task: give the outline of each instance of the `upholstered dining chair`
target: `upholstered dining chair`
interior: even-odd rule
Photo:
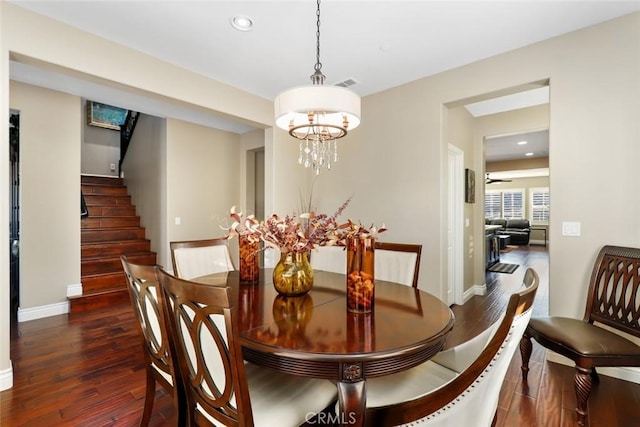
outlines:
[[[597,367],[640,367],[640,345],[630,340],[640,338],[640,248],[635,248],[606,245],[601,248],[592,270],[584,315],[583,319],[555,316],[536,316],[531,319],[521,341],[522,373],[523,380],[526,384],[529,368],[529,361],[532,350],[532,338],[544,347],[575,362],[574,385],[577,405],[576,409],[577,425],[586,425],[588,401],[593,382],[598,382]]]
[[[319,246],[312,251],[310,257],[310,263],[313,269],[343,274],[346,274],[347,257],[344,246]]]
[[[471,426],[486,427],[495,423],[500,390],[511,360],[529,320],[539,281],[537,273],[531,268],[525,272],[522,290],[511,295],[504,313],[501,318],[480,334],[468,341],[439,353],[426,363],[397,374],[369,379],[366,384],[367,406],[364,423],[368,426],[394,426],[402,424],[455,427],[460,426]]]
[[[157,298],[162,291],[158,276],[158,266],[132,264],[124,255],[121,260],[127,280],[130,299],[135,312],[141,334],[146,375],[146,389],[143,413],[140,424],[145,427],[149,424],[155,397],[156,383],[160,384],[173,399],[175,408],[178,414],[178,425],[184,425],[186,418],[184,396],[173,362],[169,346],[169,333],[166,312],[162,305],[163,299]]]
[[[236,270],[229,252],[228,239],[225,237],[211,239],[182,241],[174,241],[170,242],[170,246],[173,270],[174,274],[180,278],[191,279],[209,274],[231,271]]]
[[[375,276],[377,279],[399,283],[417,288],[418,284],[419,269],[422,245],[416,244],[393,243],[376,241],[375,248]]]
[[[305,423],[313,413],[319,413],[337,400],[337,388],[331,381],[291,376],[243,362],[237,309],[232,297],[232,289],[228,287],[205,285],[181,279],[160,270],[159,274],[170,321],[173,347],[186,393],[188,426],[232,425],[237,426],[297,426]]]

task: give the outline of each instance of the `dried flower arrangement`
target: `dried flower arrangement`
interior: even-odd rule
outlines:
[[[233,221],[229,231],[229,237],[238,236],[245,237],[254,242],[261,241],[265,242],[266,246],[277,248],[284,252],[303,252],[312,250],[318,246],[345,246],[348,238],[352,236],[375,235],[386,230],[385,226],[378,228],[374,227],[366,228],[350,220],[342,224],[338,224],[337,220],[347,207],[351,199],[350,197],[339,207],[333,215],[321,214],[311,212],[281,216],[274,213],[264,221],[257,220],[254,215],[250,215],[243,219],[243,212],[238,212],[235,206],[231,208],[230,215]]]

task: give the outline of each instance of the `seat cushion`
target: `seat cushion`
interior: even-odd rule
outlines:
[[[298,377],[277,372],[248,363],[245,366],[249,386],[249,390],[255,426],[298,426],[309,420],[314,414],[320,412],[337,399],[337,388],[334,384],[327,380]]]
[[[554,317],[538,317],[530,319],[528,329],[534,338],[536,333],[547,339],[558,343],[562,346],[578,354],[591,357],[598,356],[631,356],[636,355],[640,357],[640,347],[629,340],[619,335],[602,328],[578,319],[552,316]]]
[[[281,373],[246,362],[245,366],[251,403],[254,427],[270,427],[274,426],[291,427],[297,427],[310,420],[313,416],[326,408],[337,400],[337,387],[328,380],[305,378]],[[197,410],[212,423],[217,426],[222,425],[201,408],[200,404],[196,404]]]
[[[367,407],[376,407],[388,405],[410,400],[430,392],[441,387],[458,376],[458,373],[431,361],[427,362],[405,371],[390,375],[375,378],[367,379],[366,386],[366,391]]]

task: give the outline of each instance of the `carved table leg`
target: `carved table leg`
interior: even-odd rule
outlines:
[[[576,407],[578,425],[584,426],[587,414],[587,405],[592,385],[591,369],[583,368],[576,366],[576,372],[574,376],[574,384],[577,401],[577,409]]]
[[[521,366],[522,376],[523,382],[527,382],[529,368],[529,364],[530,358],[532,351],[532,345],[531,338],[525,334],[520,341],[520,350],[522,362]]]
[[[339,414],[339,421],[341,425],[360,426],[364,425],[364,415],[366,404],[366,394],[363,365],[358,363],[341,364],[341,376],[340,380],[337,384],[338,392]]]

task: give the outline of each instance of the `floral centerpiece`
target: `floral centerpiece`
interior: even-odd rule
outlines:
[[[233,221],[229,229],[230,237],[237,235],[242,239],[256,243],[261,241],[265,243],[265,248],[270,247],[280,249],[280,259],[273,272],[273,282],[279,293],[289,296],[300,295],[308,292],[313,284],[313,271],[308,260],[308,253],[319,246],[348,246],[350,240],[355,238],[372,237],[386,229],[384,225],[380,228],[373,227],[367,228],[350,220],[342,224],[338,224],[337,220],[349,204],[351,199],[347,199],[336,211],[333,215],[311,212],[281,216],[274,213],[263,221],[257,220],[253,214],[243,218],[242,212],[238,212],[235,206],[231,208],[230,215]]]
[[[238,212],[235,206],[231,208],[230,215],[233,221],[229,231],[231,238],[235,235],[248,238],[253,241],[263,241],[267,247],[277,248],[283,253],[306,253],[318,246],[322,246],[336,244],[339,239],[340,228],[346,228],[337,224],[337,219],[348,206],[350,199],[346,200],[333,215],[319,214],[312,212],[280,216],[274,213],[263,221],[257,220],[253,214],[243,218],[242,212]]]

